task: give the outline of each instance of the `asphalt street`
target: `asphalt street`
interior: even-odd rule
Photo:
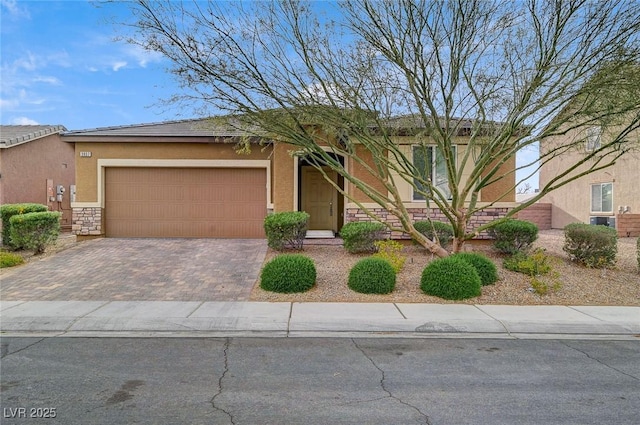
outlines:
[[[583,424],[637,424],[640,413],[640,341],[588,340],[561,340],[341,338],[1,338],[1,424],[317,424]]]

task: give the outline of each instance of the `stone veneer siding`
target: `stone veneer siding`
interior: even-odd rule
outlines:
[[[79,236],[95,236],[102,235],[102,209],[99,207],[87,207],[83,208],[73,208],[72,217],[72,233],[73,233]]]
[[[499,218],[504,217],[511,208],[490,208],[478,213],[471,218],[468,228],[470,232],[475,228]],[[436,221],[449,222],[439,209],[434,208],[430,209],[424,208],[409,208],[408,211],[413,222],[430,219]],[[370,217],[358,208],[347,208],[347,216],[345,222],[364,221],[372,221]],[[382,208],[374,208],[370,210],[383,221],[390,222],[396,226],[400,226],[400,222],[398,218]],[[399,232],[392,232],[391,237],[395,239],[410,239],[409,235]],[[483,231],[474,239],[492,239],[487,231]]]

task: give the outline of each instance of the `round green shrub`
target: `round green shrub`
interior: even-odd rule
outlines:
[[[309,214],[301,211],[287,211],[268,215],[264,220],[264,227],[269,247],[276,250],[281,251],[288,248],[300,250],[302,249],[308,226]]]
[[[417,231],[425,235],[430,240],[434,240],[436,236],[440,246],[444,248],[450,244],[454,235],[454,229],[450,224],[442,222],[425,220],[426,221],[418,221],[414,223],[414,226]]]
[[[260,287],[267,291],[283,293],[305,292],[314,286],[316,279],[316,269],[312,259],[301,254],[281,254],[266,263],[261,273],[261,280]]]
[[[368,294],[387,294],[393,291],[396,281],[396,274],[393,268],[389,262],[380,258],[370,257],[361,260],[351,269],[348,280],[348,287],[352,290],[356,292]]]
[[[371,253],[376,252],[375,242],[382,239],[386,228],[384,224],[377,222],[350,222],[345,224],[340,231],[340,235],[343,241],[344,248],[350,253],[360,253],[367,252]]]
[[[488,258],[482,254],[470,252],[463,252],[455,255],[455,257],[464,260],[473,266],[480,277],[482,286],[489,285],[495,283],[498,279],[497,269],[494,263]]]
[[[576,261],[589,267],[600,268],[608,267],[614,265],[616,261],[618,236],[615,229],[605,226],[580,223],[571,223],[564,227],[565,242],[562,249],[568,254],[571,260]]]
[[[472,265],[457,256],[449,256],[451,257],[440,258],[433,261],[426,266],[422,273],[421,282],[421,290],[426,294],[450,300],[460,300],[475,297],[481,295],[481,279],[478,273]]]
[[[500,253],[512,255],[519,251],[527,252],[538,237],[538,228],[535,224],[528,221],[510,219],[500,222],[489,229],[489,233],[494,237],[494,246]]]

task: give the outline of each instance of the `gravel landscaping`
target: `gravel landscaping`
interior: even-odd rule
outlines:
[[[551,288],[558,287],[545,295],[536,294],[531,287],[531,278],[522,274],[506,270],[502,266],[502,256],[492,251],[491,245],[487,243],[477,243],[469,244],[472,250],[484,253],[492,259],[498,268],[499,280],[493,285],[482,287],[482,296],[455,303],[522,305],[603,305],[640,306],[640,277],[636,257],[636,238],[621,238],[618,242],[617,265],[611,269],[591,269],[572,263],[562,249],[564,238],[562,230],[541,231],[534,246],[544,248],[552,260],[552,271],[540,279]],[[351,268],[358,260],[367,256],[349,254],[339,245],[314,245],[306,244],[302,253],[314,259],[317,270],[317,283],[309,292],[292,294],[278,294],[262,290],[257,282],[251,294],[251,301],[324,302],[382,302],[421,303],[453,303],[436,297],[424,295],[419,288],[422,270],[433,257],[423,249],[407,243],[403,251],[407,259],[403,269],[397,276],[396,288],[391,294],[383,295],[360,294],[350,290],[347,286],[348,275]],[[279,254],[270,249],[265,262]]]

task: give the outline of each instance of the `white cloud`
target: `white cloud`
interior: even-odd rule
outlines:
[[[127,65],[127,62],[125,61],[118,61],[112,64],[112,70],[116,72]]]
[[[62,83],[58,78],[50,76],[38,76],[33,79],[33,82],[40,83],[46,83],[52,85],[62,85]]]
[[[164,57],[163,55],[157,52],[152,51],[148,51],[136,45],[127,45],[124,49],[125,54],[134,59],[136,63],[140,66],[144,68],[150,63],[156,63],[161,61]]]
[[[17,117],[13,119],[12,118],[11,123],[13,125],[36,125],[40,124],[36,121],[27,117]]]
[[[7,12],[13,18],[23,18],[30,19],[30,14],[27,8],[22,6],[17,4],[19,3],[15,0],[0,0],[0,4],[3,10]]]

